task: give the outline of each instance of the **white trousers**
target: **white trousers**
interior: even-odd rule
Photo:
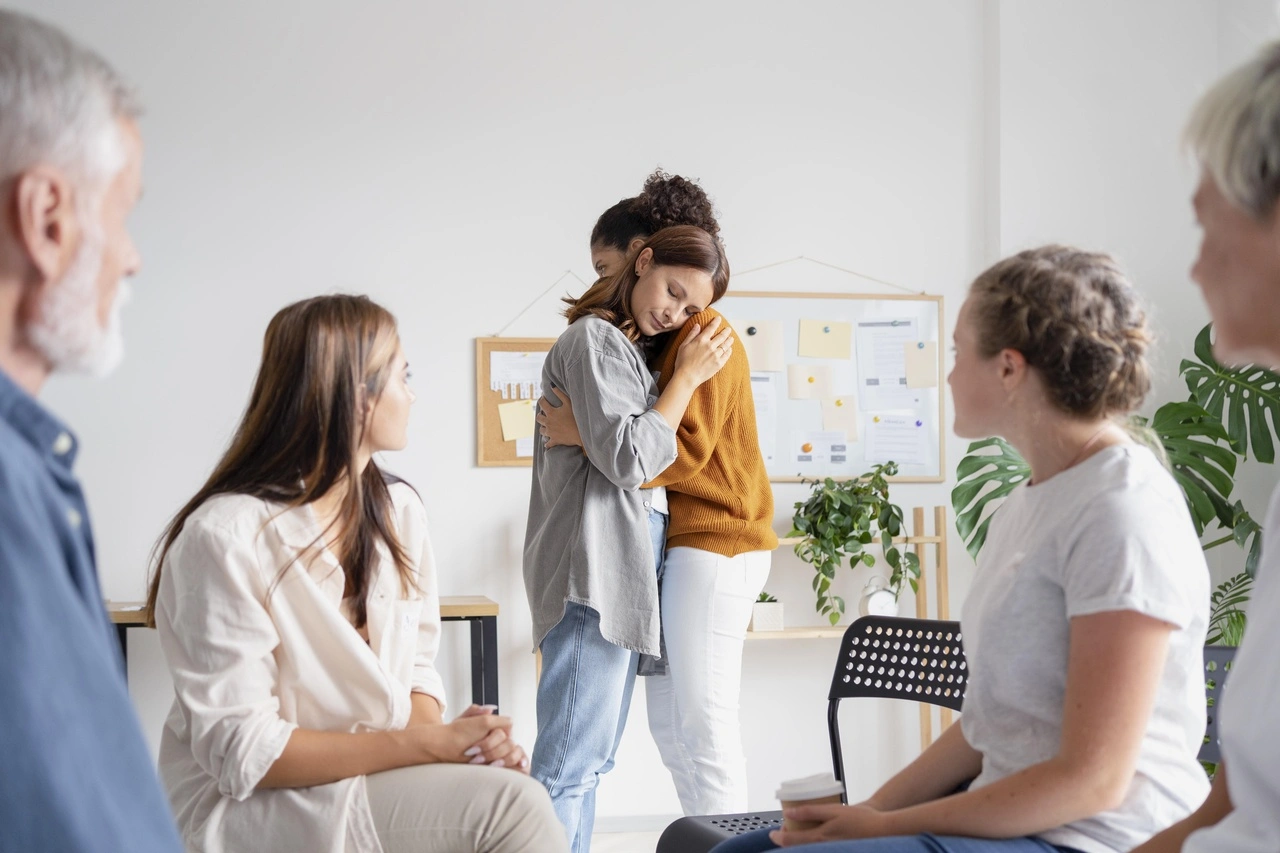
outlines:
[[[366,776],[366,788],[371,815],[384,853],[554,853],[567,850],[566,835],[552,808],[550,799],[540,782],[511,769],[457,764],[427,764],[391,770]]]
[[[748,808],[745,763],[739,720],[739,703],[743,644],[753,605],[770,571],[771,551],[748,552],[731,558],[695,548],[679,547],[668,549],[662,582],[661,611],[668,665],[667,674],[645,678],[649,726],[665,765],[671,773],[685,815],[744,812]]]

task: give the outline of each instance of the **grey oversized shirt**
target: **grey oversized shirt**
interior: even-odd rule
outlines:
[[[600,614],[602,637],[618,646],[652,655],[658,655],[660,624],[658,590],[648,524],[648,492],[640,488],[670,465],[677,455],[675,432],[659,413],[649,408],[656,397],[656,385],[641,353],[617,328],[599,318],[585,317],[571,324],[548,353],[543,370],[543,387],[564,389],[571,400],[584,448],[561,446],[546,450],[535,440],[531,496],[524,552],[524,578],[532,616],[535,649],[562,617],[566,600],[591,607]]]

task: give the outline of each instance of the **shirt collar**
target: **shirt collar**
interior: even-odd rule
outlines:
[[[78,441],[72,432],[33,397],[15,383],[4,371],[0,369],[0,419],[7,423],[33,447],[40,456],[69,470],[73,465],[78,452]]]

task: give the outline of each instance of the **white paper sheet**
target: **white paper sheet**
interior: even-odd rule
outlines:
[[[791,433],[790,444],[787,449],[786,459],[801,466],[811,466],[842,465],[847,464],[849,443],[843,431],[816,431],[796,430]]]
[[[515,441],[516,446],[516,454],[517,458],[531,458],[534,454],[534,437],[518,439]]]
[[[905,353],[905,345],[918,342],[918,324],[916,319],[899,317],[866,318],[858,323],[856,333],[858,356],[858,381],[864,410],[915,409],[920,403],[920,392],[908,387]]]
[[[930,460],[929,451],[929,437],[930,431],[922,418],[917,416],[880,413],[870,416],[866,423],[865,457],[868,463],[896,462],[900,466],[927,464]]]
[[[543,365],[547,352],[490,352],[490,390],[500,392],[503,399],[539,399],[542,395],[541,382]]]
[[[751,383],[760,451],[767,467],[773,464],[777,454],[778,396],[778,375],[772,372],[752,372]]]

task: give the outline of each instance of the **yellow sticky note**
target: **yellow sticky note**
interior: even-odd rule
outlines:
[[[908,342],[904,344],[905,358],[905,371],[908,388],[930,388],[938,386],[938,355],[936,342]]]
[[[857,397],[851,395],[838,397],[822,401],[823,418],[823,430],[844,432],[848,442],[858,442],[858,418]]]
[[[735,333],[735,345],[741,344],[747,357],[749,368],[752,372],[782,372],[785,368],[782,325],[780,321],[745,321],[741,323],[731,323]]]
[[[831,397],[831,369],[829,365],[790,364],[788,368],[788,395],[790,399],[825,399]]]
[[[844,322],[801,319],[799,329],[798,355],[804,357],[847,360],[852,357],[852,324]]]
[[[499,404],[498,408],[504,441],[511,441],[533,437],[535,432],[535,412],[534,401],[530,399],[525,399]]]

